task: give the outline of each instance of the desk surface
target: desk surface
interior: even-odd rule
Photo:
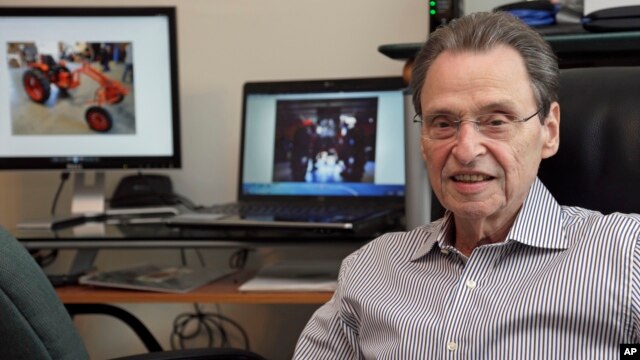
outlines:
[[[247,304],[323,304],[331,298],[333,292],[241,292],[237,290],[241,284],[256,274],[250,271],[244,271],[223,278],[190,292],[179,294],[131,290],[125,290],[86,286],[66,286],[55,289],[63,303],[68,304],[93,303],[224,303]]]
[[[250,247],[304,244],[345,245],[352,246],[364,243],[372,239],[372,235],[363,235],[339,233],[313,233],[297,230],[293,232],[271,231],[241,231],[188,228],[172,228],[162,225],[127,225],[93,224],[96,226],[67,228],[60,231],[36,230],[14,230],[14,234],[27,249],[83,249],[92,253],[86,257],[77,255],[71,270],[80,270],[88,268],[95,257],[94,250],[109,248],[187,248],[228,246],[233,247]],[[255,272],[243,271],[218,280],[193,291],[179,294],[118,289],[84,286],[66,286],[55,289],[61,300],[67,304],[98,303],[218,303],[273,304],[323,304],[330,299],[332,292],[240,292],[237,287],[256,274]]]

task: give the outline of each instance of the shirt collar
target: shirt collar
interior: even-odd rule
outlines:
[[[439,248],[443,248],[446,245],[450,227],[453,221],[453,217],[451,212],[447,210],[442,218],[437,220],[430,224],[415,229],[415,231],[422,232],[424,233],[423,238],[425,239],[422,245],[418,247],[410,259],[412,262],[428,254],[435,246],[437,243]]]
[[[562,225],[562,208],[540,180],[536,178],[507,236],[507,241],[514,241],[534,247],[553,249],[567,249],[568,243]],[[453,223],[453,215],[450,211],[446,211],[445,215],[440,219],[426,226],[415,229],[424,233],[424,243],[418,247],[411,258],[413,262],[427,254],[438,244],[440,249],[451,245],[450,240],[447,236]]]
[[[565,249],[569,246],[562,224],[562,208],[540,180],[536,178],[522,207],[514,223],[507,236],[507,240],[517,241],[523,244],[535,247],[551,249]]]

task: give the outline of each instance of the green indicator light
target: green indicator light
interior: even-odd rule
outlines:
[[[436,2],[434,1],[430,1],[430,5],[431,7],[435,7],[436,6]]]
[[[430,14],[433,15],[437,14],[436,13],[436,11],[437,10],[434,9],[430,10]]]

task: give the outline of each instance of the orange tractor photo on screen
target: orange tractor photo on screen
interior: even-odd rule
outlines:
[[[90,131],[102,133],[135,133],[133,101],[124,101],[133,94],[133,68],[131,43],[76,43],[72,45],[60,41],[55,46],[44,46],[34,43],[8,43],[9,70],[17,70],[22,76],[15,81],[20,81],[24,92],[30,101],[47,109],[46,114],[40,109],[31,109],[19,99],[12,101],[12,109],[15,134],[77,133],[77,118],[83,118]],[[51,122],[56,118],[76,121],[73,125],[67,121]],[[59,103],[61,99],[69,99],[67,107]],[[33,122],[29,124],[21,124],[21,120]],[[84,113],[78,112],[79,107],[83,109]],[[125,85],[126,81],[130,86]]]

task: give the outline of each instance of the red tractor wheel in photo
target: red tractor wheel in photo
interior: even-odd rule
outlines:
[[[110,130],[112,126],[113,122],[111,116],[108,111],[101,107],[93,106],[89,107],[85,113],[85,118],[90,128],[95,131],[100,132],[105,132]]]
[[[45,103],[49,98],[51,89],[50,82],[42,71],[35,69],[30,69],[25,72],[23,76],[23,84],[26,92],[29,97],[34,101],[40,103]]]

